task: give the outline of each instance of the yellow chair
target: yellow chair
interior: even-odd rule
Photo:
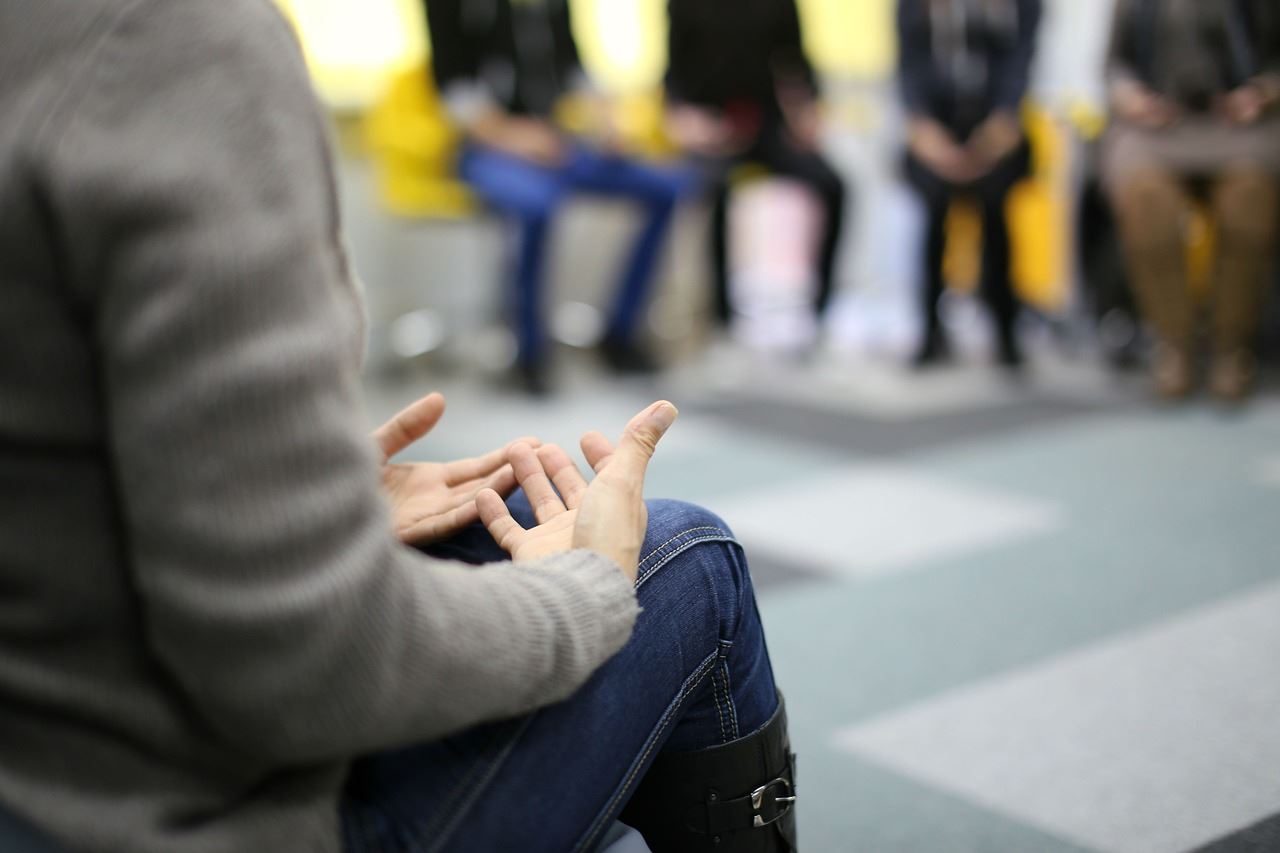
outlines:
[[[461,136],[449,118],[431,81],[429,69],[419,64],[395,76],[383,96],[367,114],[363,127],[365,141],[374,162],[379,196],[387,209],[400,216],[452,219],[464,218],[475,214],[480,207],[473,194],[456,176],[455,167]]]
[[[1061,311],[1067,306],[1070,280],[1067,261],[1069,196],[1064,179],[1067,151],[1060,128],[1047,111],[1029,106],[1025,112],[1025,121],[1032,150],[1032,173],[1013,189],[1006,205],[1012,249],[1012,275],[1015,293],[1026,303],[1049,312]],[[947,223],[947,253],[944,262],[944,273],[950,287],[962,292],[973,292],[979,277],[981,228],[980,215],[973,203],[962,200],[952,206]]]
[[[457,178],[455,169],[461,135],[446,112],[426,66],[421,63],[393,77],[385,93],[366,116],[363,127],[364,139],[375,165],[379,195],[386,209],[404,217],[458,219],[476,214],[480,204],[467,186]],[[662,96],[657,90],[624,96],[615,102],[616,123],[628,151],[653,159],[669,156],[675,151],[663,131]],[[564,98],[557,112],[556,121],[571,132],[585,132],[590,128],[589,106],[585,98]]]

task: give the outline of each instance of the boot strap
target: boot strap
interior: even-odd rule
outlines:
[[[761,785],[746,795],[722,801],[717,790],[708,790],[705,803],[686,812],[686,825],[690,830],[702,834],[713,835],[765,827],[775,822],[790,812],[796,800],[793,769],[795,754],[788,754],[788,764],[779,776]]]

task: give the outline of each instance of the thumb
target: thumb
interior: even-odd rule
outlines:
[[[672,403],[664,400],[655,403],[638,414],[627,424],[609,467],[618,466],[620,473],[643,476],[649,460],[653,455],[659,442],[678,416],[678,411]]]

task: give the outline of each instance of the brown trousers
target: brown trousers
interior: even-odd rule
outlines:
[[[1243,167],[1228,168],[1206,181],[1193,181],[1174,173],[1148,167],[1119,182],[1112,194],[1125,251],[1127,268],[1141,310],[1159,340],[1187,352],[1193,344],[1197,323],[1196,308],[1189,285],[1187,267],[1186,228],[1195,198],[1201,195],[1214,222],[1216,236],[1211,313],[1211,340],[1216,353],[1252,348],[1264,306],[1277,233],[1280,183],[1269,171]]]

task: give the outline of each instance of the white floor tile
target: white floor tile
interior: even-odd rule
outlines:
[[[867,577],[903,570],[940,557],[954,557],[1057,528],[1061,515],[1054,506],[1038,501],[927,476],[905,467],[882,465],[852,465],[838,468],[834,473],[815,478],[802,479],[740,498],[723,500],[716,507],[747,547],[759,547],[814,568],[847,577]]]
[[[1257,469],[1257,481],[1265,485],[1272,486],[1280,488],[1280,456],[1274,456],[1262,460]]]

